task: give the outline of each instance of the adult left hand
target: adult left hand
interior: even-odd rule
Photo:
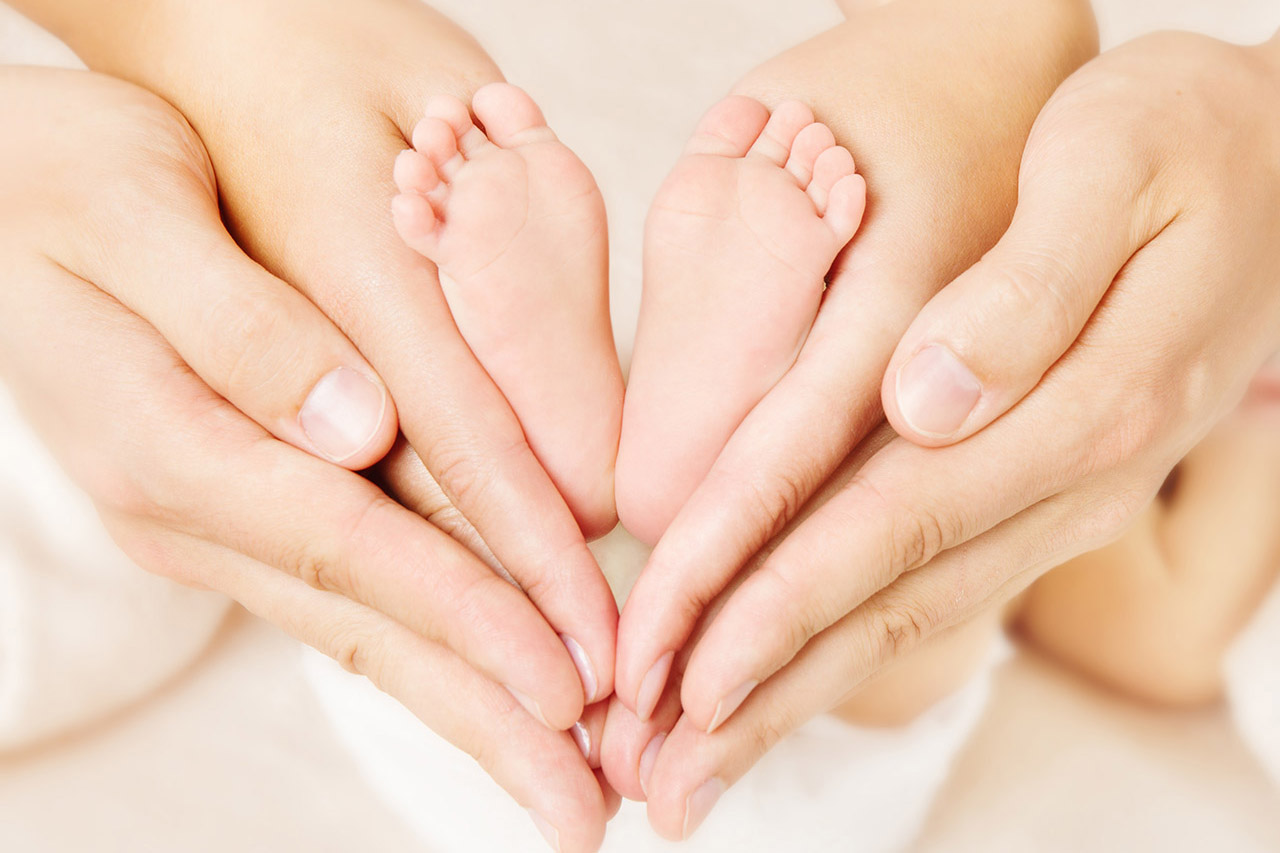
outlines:
[[[935,633],[1011,597],[1050,567],[1117,536],[1149,501],[1174,463],[1241,397],[1255,371],[1280,341],[1280,42],[1241,48],[1199,36],[1169,34],[1145,38],[1106,54],[1070,77],[1042,111],[1023,155],[1018,210],[1006,235],[992,251],[932,300],[900,343],[885,380],[885,410],[903,436],[888,441],[773,551],[756,572],[724,595],[689,655],[680,692],[683,714],[660,747],[647,784],[650,819],[663,834],[680,837],[781,735],[840,702],[866,678]]]

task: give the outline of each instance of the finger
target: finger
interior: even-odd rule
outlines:
[[[650,777],[648,815],[655,829],[666,838],[687,838],[710,811],[720,793],[740,779],[779,740],[810,719],[843,703],[876,672],[904,657],[924,641],[1014,597],[1044,570],[1116,533],[1106,512],[1099,509],[1099,496],[1119,487],[1110,482],[1042,502],[975,539],[940,555],[926,567],[906,575],[827,630],[815,637],[795,659],[756,689],[736,713],[711,735],[689,716],[682,717],[665,740]]]
[[[243,254],[222,225],[213,198],[194,194],[174,200],[189,206],[182,211],[146,208],[120,213],[118,241],[131,243],[130,251],[115,251],[98,263],[81,262],[72,267],[152,324],[206,384],[279,438],[327,460],[358,471],[373,464],[387,452],[397,432],[396,408],[377,373],[336,326],[298,291],[274,277]]]
[[[492,571],[463,546],[356,475],[325,468],[303,456],[285,459],[279,446],[264,442],[221,464],[221,472],[233,482],[245,482],[254,476],[256,500],[249,502],[216,486],[216,472],[205,472],[205,508],[196,531],[302,579],[310,585],[362,602],[426,637],[446,645],[484,673],[503,684],[544,724],[563,730],[573,725],[582,714],[583,692],[572,656],[581,653],[559,638],[521,591]],[[316,504],[300,506],[289,497],[300,493],[314,496]],[[269,542],[261,539],[263,528],[274,532]]]
[[[833,358],[835,340],[818,341],[809,354],[812,360],[792,370],[752,412],[730,440],[704,483],[698,488],[656,546],[628,596],[619,623],[617,692],[620,699],[645,719],[666,684],[666,673],[677,649],[684,648],[706,606],[729,585],[737,572],[801,511],[801,507],[880,416],[874,405],[875,368],[854,379],[857,370],[875,359],[876,332],[869,328],[866,335],[853,335],[863,358]],[[831,406],[830,388],[861,386],[869,404]],[[858,458],[865,458],[891,436],[888,430],[862,447]]]
[[[431,729],[472,756],[531,816],[554,850],[596,851],[602,841],[607,807],[599,784],[570,736],[538,726],[501,687],[477,673],[454,654],[370,610],[340,596],[319,591],[237,553],[145,523],[116,522],[113,526],[124,541],[140,540],[156,562],[180,562],[203,577],[216,579],[217,588],[241,602],[247,609],[338,661],[347,669],[364,676],[402,703]],[[529,843],[537,844],[532,828]]]
[[[921,228],[918,211],[936,202],[907,176],[896,177],[913,192],[877,198],[874,185],[856,248],[837,265],[818,317],[793,367],[743,421],[722,450],[710,472],[665,531],[626,602],[619,626],[616,690],[621,700],[644,717],[653,698],[660,694],[664,656],[685,643],[700,613],[742,566],[799,512],[800,508],[880,420],[879,391],[892,349],[927,299],[954,276],[955,264],[973,261],[987,245],[984,234],[953,230],[942,240],[936,228]],[[895,163],[870,157],[862,165],[892,173]],[[1002,182],[986,174],[990,186],[999,187]]]
[[[596,769],[594,774],[601,789],[605,807],[605,821],[611,820],[617,814],[621,807],[622,799],[618,793],[609,783],[602,770]]]
[[[450,501],[408,441],[401,435],[383,460],[367,474],[374,483],[397,502],[424,518],[433,526],[448,534],[474,554],[494,571],[512,583],[517,583],[501,565],[473,526]]]
[[[1146,182],[1148,168],[1123,154],[1101,164],[1096,145],[1070,150],[1063,155],[1036,153],[1037,134],[1033,134],[1024,167],[1017,211],[1008,232],[984,258],[937,294],[914,320],[898,346],[885,377],[882,394],[886,416],[903,436],[925,446],[942,446],[962,440],[985,427],[1021,400],[1075,341],[1122,267],[1168,220],[1153,220]]]
[[[525,700],[531,711],[555,728],[568,728],[582,713],[580,682],[566,648],[527,599],[441,531],[394,503],[364,479],[276,441],[210,391],[198,378],[185,370],[156,331],[97,288],[49,265],[49,271],[21,275],[5,292],[6,302],[25,322],[5,330],[6,360],[27,383],[73,470],[99,500],[130,514],[155,518],[192,535],[209,538],[324,589],[361,601],[426,637],[446,644]],[[54,328],[75,346],[52,349],[39,340]],[[123,356],[111,371],[101,371],[93,354],[107,352]],[[112,415],[104,419],[97,405],[105,405]]]
[[[678,680],[664,694],[650,719],[643,722],[614,696],[609,702],[600,751],[601,768],[610,784],[622,796],[634,801],[644,801],[648,781],[665,738],[680,717]]]
[[[514,577],[548,622],[576,654],[586,701],[597,701],[612,692],[617,614],[615,600],[570,510],[535,457],[510,406],[459,335],[442,293],[434,265],[402,243],[387,212],[394,189],[388,178],[405,139],[387,131],[386,120],[370,121],[369,126],[343,130],[344,139],[333,141],[304,202],[283,213],[288,241],[259,244],[259,257],[268,268],[296,286],[338,324],[378,370],[396,400],[403,432],[452,505],[473,525],[499,563]],[[344,135],[354,133],[363,143],[352,147]],[[334,157],[332,150],[350,153]]]
[[[588,765],[594,769],[601,769],[601,744],[607,718],[609,699],[585,708],[581,719],[570,729],[570,733]]]

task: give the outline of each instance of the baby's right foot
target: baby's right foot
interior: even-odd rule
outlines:
[[[401,193],[393,202],[396,228],[408,245],[438,265],[443,291],[460,332],[519,418],[528,441],[589,538],[602,535],[615,525],[613,467],[620,429],[622,382],[609,320],[607,240],[603,199],[589,170],[551,131],[535,103],[521,89],[497,82],[477,91],[472,105],[483,129],[475,124],[467,104],[447,95],[433,99],[414,133],[414,149],[400,154],[394,176]]]
[[[804,104],[786,101],[771,112],[757,101],[735,96],[716,105],[704,119],[653,204],[646,227],[642,307],[624,417],[617,471],[617,505],[624,525],[641,540],[654,543],[705,476],[735,428],[792,365],[815,319],[830,267],[859,227],[865,203],[865,182],[855,172],[852,157]]]

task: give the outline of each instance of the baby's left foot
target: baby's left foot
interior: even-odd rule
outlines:
[[[613,471],[621,420],[622,382],[609,320],[607,234],[603,201],[589,169],[552,133],[535,103],[520,88],[497,82],[476,92],[472,105],[481,130],[462,101],[448,96],[433,98],[413,135],[414,150],[404,151],[396,162],[395,179],[400,192],[392,205],[396,227],[407,244],[437,264],[444,293],[460,332],[516,413],[531,446],[588,536],[604,534],[614,524]]]

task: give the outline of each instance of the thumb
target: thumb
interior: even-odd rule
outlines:
[[[266,271],[242,252],[218,220],[200,215],[158,217],[132,236],[140,251],[120,253],[94,281],[157,328],[192,370],[214,390],[277,437],[325,459],[359,471],[377,462],[389,450],[397,431],[397,414],[382,380],[342,332],[299,291]]]
[[[1029,178],[1025,164],[1018,208],[1006,234],[986,256],[933,297],[914,320],[899,343],[883,380],[882,397],[886,416],[901,435],[923,446],[947,446],[978,432],[1020,401],[1075,341],[1125,263],[1151,235],[1144,235],[1142,189],[1133,182],[1086,169],[1040,168]]]

